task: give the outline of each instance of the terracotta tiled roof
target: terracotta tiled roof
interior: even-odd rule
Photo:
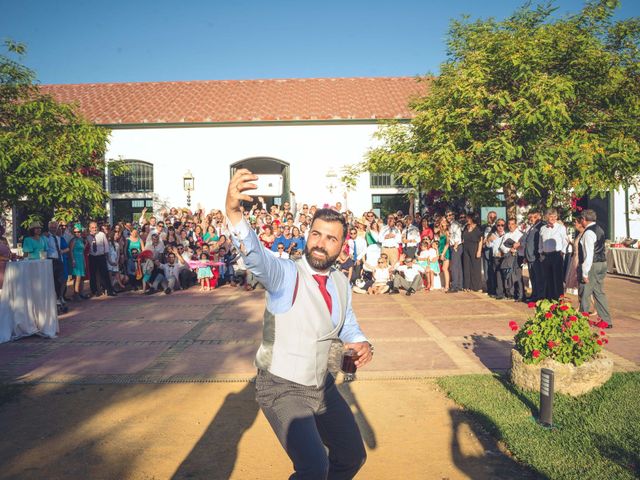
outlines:
[[[408,107],[410,99],[427,93],[429,82],[418,82],[414,77],[384,77],[380,78],[332,78],[265,80],[162,82],[42,85],[41,90],[52,95],[59,101],[78,104],[82,114],[93,123],[105,125],[136,124],[247,122],[313,120],[346,120],[405,119],[413,116]]]

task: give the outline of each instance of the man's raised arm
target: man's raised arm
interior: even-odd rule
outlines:
[[[255,276],[271,295],[280,291],[284,285],[287,274],[295,274],[295,264],[277,258],[264,247],[253,230],[249,226],[244,218],[240,207],[241,201],[251,202],[253,198],[244,192],[258,187],[253,183],[258,177],[246,169],[239,169],[229,183],[226,200],[226,213],[232,240],[245,259],[245,265]]]

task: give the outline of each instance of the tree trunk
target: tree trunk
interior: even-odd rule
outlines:
[[[516,187],[512,184],[507,184],[504,188],[505,201],[506,203],[507,218],[516,218],[517,216],[516,204],[517,198]]]

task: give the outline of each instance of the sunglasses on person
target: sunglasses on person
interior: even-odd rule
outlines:
[[[73,233],[76,234],[80,234],[81,232],[77,230],[74,230]]]

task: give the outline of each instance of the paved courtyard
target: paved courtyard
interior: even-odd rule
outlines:
[[[5,381],[30,383],[16,399],[0,398],[0,458],[4,459],[0,479],[194,479],[275,480],[289,477],[291,465],[254,400],[252,361],[260,338],[263,293],[226,288],[205,294],[194,289],[169,295],[144,296],[133,293],[87,301],[60,318],[60,335],[57,339],[28,338],[0,345],[0,375]],[[512,335],[507,321],[527,318],[527,305],[496,301],[479,294],[421,293],[414,296],[354,296],[354,308],[365,331],[376,345],[375,361],[359,373],[360,381],[338,387],[352,409],[366,445],[368,460],[358,477],[369,480],[408,479],[533,479],[542,477],[518,463],[462,409],[444,395],[430,376],[499,371],[508,369]],[[615,322],[608,347],[618,370],[638,370],[640,362],[640,315],[636,307],[640,280],[612,276],[606,282]]]
[[[32,337],[0,345],[0,377],[12,381],[34,381],[90,383],[157,383],[227,381],[246,381],[254,375],[253,359],[260,340],[264,291],[246,292],[228,286],[212,292],[200,292],[195,288],[170,295],[158,294],[151,297],[132,292],[113,298],[103,297],[72,305],[70,312],[60,317],[60,336],[54,340]],[[375,360],[358,374],[362,380],[429,377],[505,370],[509,368],[512,336],[507,324],[511,320],[522,321],[531,313],[525,304],[495,300],[479,293],[461,293],[449,295],[437,291],[413,295],[354,296],[354,309],[364,331],[376,346]],[[618,370],[634,370],[640,367],[640,311],[636,306],[640,294],[640,279],[608,277],[606,285],[614,321],[607,348]]]

